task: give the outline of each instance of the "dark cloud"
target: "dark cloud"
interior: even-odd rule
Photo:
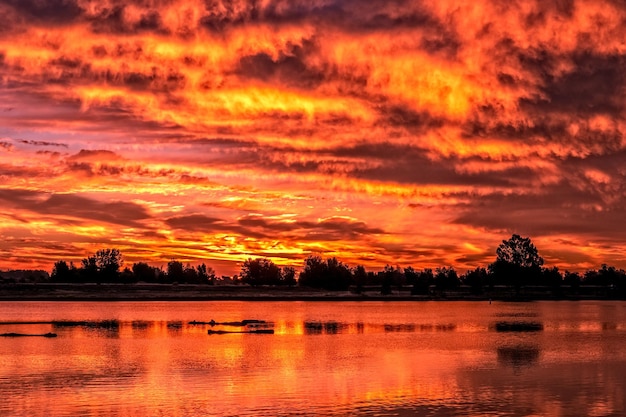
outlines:
[[[389,126],[402,127],[407,129],[413,134],[426,132],[444,126],[445,120],[433,116],[426,111],[418,112],[404,106],[387,103],[376,107],[380,118],[376,124],[384,127]]]
[[[462,161],[453,157],[434,160],[416,152],[410,152],[395,160],[387,160],[385,164],[367,168],[356,168],[350,175],[360,178],[377,181],[421,185],[431,184],[440,185],[457,185],[503,187],[517,186],[519,180],[530,181],[537,177],[538,173],[529,168],[521,166],[508,168],[491,172],[465,173],[457,171],[457,165]]]
[[[17,139],[16,141],[23,144],[39,147],[59,147],[68,148],[68,145],[64,143],[60,143],[47,141],[25,140],[21,139]]]
[[[119,160],[121,157],[114,152],[106,150],[88,150],[82,149],[76,154],[69,157],[68,160],[73,161],[90,161],[113,160]]]
[[[142,32],[152,32],[164,35],[170,34],[170,30],[164,25],[163,21],[158,9],[159,5],[154,4],[155,8],[151,8],[152,4],[145,2],[132,2],[135,6],[144,8],[145,10],[138,19],[131,20],[127,17],[126,8],[126,2],[113,2],[111,7],[102,8],[96,16],[89,17],[93,30],[98,33],[136,34]],[[161,3],[170,3],[168,2],[159,2]]]
[[[520,62],[529,70],[539,76],[544,81],[541,87],[542,97],[536,98],[524,98],[519,101],[523,109],[539,112],[557,112],[576,115],[601,114],[614,115],[622,113],[624,109],[623,98],[626,76],[626,56],[617,54],[605,55],[584,51],[576,51],[570,56],[564,56],[555,55],[545,50],[538,50],[532,55],[526,54],[520,55]],[[562,74],[555,74],[555,67],[560,60],[570,61],[574,68]]]
[[[103,202],[73,194],[52,194],[16,189],[0,189],[0,200],[4,206],[19,210],[26,210],[42,216],[51,216],[59,219],[64,217],[79,219],[82,224],[89,223],[106,223],[132,227],[146,227],[140,222],[150,218],[149,213],[141,206],[134,203],[122,202]]]
[[[512,233],[521,233],[531,236],[544,236],[554,234],[562,234],[600,236],[611,239],[622,239],[626,232],[626,226],[623,221],[626,216],[626,206],[624,202],[624,188],[623,183],[615,202],[607,204],[605,194],[594,185],[587,183],[588,187],[581,186],[577,181],[586,181],[577,175],[568,182],[564,181],[556,185],[545,187],[538,195],[494,194],[479,197],[464,197],[470,204],[457,207],[460,214],[455,218],[454,223],[464,224],[499,232]]]
[[[116,85],[139,91],[167,92],[184,88],[186,81],[185,75],[171,68],[160,68],[154,65],[149,72],[142,72],[126,70],[122,68],[110,68],[105,71],[92,69],[91,65],[79,57],[63,56],[50,60],[45,72],[49,83],[84,83],[105,82],[109,85]],[[109,52],[104,46],[93,48],[94,56],[99,57],[106,56]],[[128,51],[124,48],[114,49],[111,53],[126,55],[126,54],[141,54],[143,51]]]
[[[471,138],[482,137],[494,137],[502,139],[521,141],[527,143],[537,138],[560,140],[571,136],[568,131],[569,124],[568,120],[544,116],[539,116],[530,118],[523,120],[511,120],[500,117],[499,110],[492,106],[487,105],[476,109],[473,115],[462,124],[462,128],[463,136]]]
[[[52,158],[57,158],[61,156],[61,154],[60,152],[48,151],[44,150],[40,150],[36,152],[36,154],[41,155],[46,155]]]
[[[230,1],[206,0],[206,15],[201,18],[200,23],[209,30],[220,33],[228,29],[251,23],[285,24],[316,23],[321,27],[334,26],[342,30],[354,32],[365,32],[422,28],[427,32],[422,45],[427,51],[437,52],[455,53],[460,44],[455,34],[433,16],[426,7],[422,7],[419,3],[403,0],[388,1],[378,0],[368,1],[366,8],[361,0],[338,0],[319,2],[311,2],[303,0],[276,0],[265,2],[254,0]]]
[[[281,53],[276,59],[265,53],[261,53],[241,57],[239,63],[236,73],[243,77],[248,78],[256,79],[267,82],[283,83],[287,85],[303,88],[314,88],[322,83],[326,77],[324,71],[307,66],[306,57],[314,48],[313,43],[305,41],[302,45],[293,45],[286,51]]]
[[[43,23],[62,24],[73,22],[85,12],[78,4],[77,0],[0,0],[0,4],[4,4],[10,6],[27,19]]]
[[[264,218],[260,216],[251,215],[242,217],[237,221],[241,225],[247,227],[261,230],[266,234],[270,236],[274,233],[290,232],[285,235],[290,237],[290,239],[316,241],[316,240],[331,241],[354,238],[365,235],[380,234],[386,233],[381,229],[368,227],[364,222],[342,217],[333,217],[315,222],[305,221],[284,221]]]
[[[546,25],[546,18],[552,14],[555,14],[563,19],[571,19],[575,9],[576,0],[555,0],[547,2],[539,0],[535,0],[535,7],[524,17],[524,21],[527,27],[542,26]]]
[[[539,112],[535,109],[530,112],[525,119],[512,120],[502,117],[494,107],[486,106],[478,110],[466,121],[461,125],[463,136],[467,138],[496,138],[512,142],[540,145],[548,143],[565,145],[578,152],[595,154],[600,153],[610,153],[619,151],[622,147],[623,134],[617,124],[613,122],[601,129],[594,125],[591,119],[568,114],[555,115],[548,112]],[[571,130],[572,124],[576,124],[576,130]]]
[[[342,217],[334,217],[313,222],[309,221],[291,221],[270,219],[257,215],[246,215],[234,221],[226,221],[222,219],[197,214],[197,215],[178,216],[167,219],[164,223],[175,229],[191,232],[216,233],[231,233],[261,239],[283,239],[297,241],[337,241],[345,239],[353,239],[365,236],[386,233],[381,229],[367,226],[364,222]]]
[[[217,225],[222,225],[224,221],[220,219],[197,214],[199,215],[193,215],[179,216],[166,219],[165,222],[170,227],[177,229],[195,232],[208,232],[215,229]],[[223,226],[217,226],[220,228]]]
[[[337,217],[322,219],[316,223],[304,222],[300,224],[302,228],[309,231],[306,235],[300,238],[306,240],[329,240],[327,241],[361,238],[365,236],[372,235],[385,234],[385,231],[379,228],[370,227],[364,222],[352,219]]]

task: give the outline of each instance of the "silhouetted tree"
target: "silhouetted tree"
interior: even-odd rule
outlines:
[[[255,259],[249,259],[244,262],[242,266],[240,275],[242,282],[253,286],[260,285],[281,285],[281,269],[270,260],[266,258],[257,258]]]
[[[460,283],[457,273],[453,267],[442,267],[436,269],[434,279],[436,288],[441,291],[457,289]]]
[[[358,265],[353,269],[352,274],[353,282],[356,287],[356,294],[360,294],[363,290],[364,285],[366,285],[368,279],[368,275],[366,270],[363,265]]]
[[[566,271],[563,278],[563,284],[565,285],[569,285],[575,294],[579,292],[578,291],[580,287],[582,279],[579,273],[577,272],[572,272]]]
[[[173,259],[172,261],[168,262],[167,269],[167,280],[171,283],[177,282],[175,283],[183,282],[185,277],[184,274],[184,267],[182,263]]]
[[[430,292],[430,285],[432,285],[434,281],[434,277],[432,269],[427,268],[417,273],[417,277],[412,289],[411,292],[412,295],[428,295]]]
[[[148,282],[155,282],[157,281],[159,269],[151,266],[143,262],[139,262],[132,265],[132,271],[135,277],[135,281]]]
[[[296,276],[296,272],[294,268],[292,267],[287,266],[282,268],[282,273],[281,277],[282,283],[283,285],[294,286],[297,284],[295,276]]]
[[[562,291],[561,286],[563,283],[563,278],[557,266],[550,268],[544,268],[542,271],[542,284],[551,287],[553,294],[558,296],[562,296]]]
[[[215,272],[212,267],[207,267],[207,265],[203,263],[196,267],[197,270],[198,280],[200,283],[204,283],[212,285],[214,284],[215,276]]]
[[[136,283],[137,281],[135,276],[131,269],[127,267],[125,267],[123,271],[119,274],[119,278],[122,283]]]
[[[101,249],[96,252],[95,256],[95,260],[98,272],[100,275],[102,280],[106,282],[113,282],[118,280],[119,276],[119,270],[123,263],[121,252],[117,249]]]
[[[417,271],[415,271],[413,267],[409,266],[404,269],[405,280],[408,285],[414,286],[416,283],[419,275]]]
[[[81,267],[79,271],[79,274],[82,282],[101,282],[101,280],[98,269],[97,260],[95,256],[89,256],[81,260]]]
[[[461,277],[461,281],[466,285],[470,286],[470,290],[472,294],[478,295],[483,293],[485,287],[489,285],[489,277],[486,268],[477,267],[475,270],[469,271]]]
[[[300,272],[298,281],[300,286],[303,286],[315,288],[322,288],[324,285],[326,266],[324,262],[320,256],[310,255],[305,260],[303,271]]]
[[[326,259],[327,279],[326,284],[323,288],[328,290],[341,291],[347,290],[352,279],[352,275],[349,267],[334,257]]]
[[[350,284],[352,277],[350,268],[335,258],[329,258],[324,262],[320,256],[308,256],[305,261],[305,265],[299,276],[299,285],[314,288],[321,288],[333,291],[340,290],[347,290]]]
[[[191,284],[197,284],[199,283],[199,279],[198,274],[196,268],[190,265],[190,263],[187,263],[183,271],[183,282]]]
[[[405,278],[403,272],[399,267],[394,267],[387,264],[381,272],[381,294],[386,295],[391,294],[393,285],[394,286],[401,288]]]
[[[539,255],[536,248],[529,238],[524,238],[514,233],[511,238],[507,240],[503,240],[496,251],[497,257],[495,262],[489,265],[489,270],[498,284],[511,285],[515,286],[518,291],[523,284],[536,283],[540,280],[541,274],[541,267],[544,261]]]
[[[57,261],[54,265],[51,276],[51,281],[56,282],[66,282],[68,283],[77,282],[78,278],[78,274],[76,269],[72,262],[68,265],[66,261],[60,260],[62,261]]]
[[[611,291],[611,296],[624,297],[626,296],[626,271],[621,269],[619,270],[614,267],[603,264],[600,270],[590,270],[585,273],[584,278],[584,285],[595,285],[608,287]]]

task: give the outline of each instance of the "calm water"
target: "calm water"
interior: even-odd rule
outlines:
[[[254,302],[152,302],[100,303],[0,302],[0,333],[57,333],[58,338],[0,338],[0,416],[414,416],[626,416],[626,302],[600,302],[469,303],[461,302],[388,303]],[[206,321],[213,319],[219,322],[252,319],[269,320],[276,334],[207,334],[210,325],[190,325],[191,320]],[[20,321],[55,321],[59,320],[88,321],[84,325],[64,326],[53,324],[5,324]],[[239,330],[224,325],[212,328]]]

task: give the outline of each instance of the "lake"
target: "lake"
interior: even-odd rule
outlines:
[[[532,302],[526,303],[480,302],[219,302],[0,302],[0,333],[44,334],[52,331],[57,337],[0,337],[0,416],[420,416],[626,416],[626,302]],[[251,319],[267,321],[255,327],[195,324],[190,321],[230,322]],[[208,334],[208,330],[243,331],[260,328],[273,329],[275,334]]]

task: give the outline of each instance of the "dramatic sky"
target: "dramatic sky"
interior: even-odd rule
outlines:
[[[548,264],[577,271],[605,263],[626,268],[626,7],[621,0],[475,0],[241,0],[0,0],[0,268],[51,268],[55,260],[77,261],[101,248],[120,248],[128,265],[141,260],[160,266],[172,259],[211,265],[220,273],[233,274],[247,257],[267,256],[280,265],[300,266],[307,255],[335,256],[352,266],[362,264],[373,270],[388,264],[419,268],[451,265],[462,271],[494,261],[496,246],[514,232],[531,238]]]

